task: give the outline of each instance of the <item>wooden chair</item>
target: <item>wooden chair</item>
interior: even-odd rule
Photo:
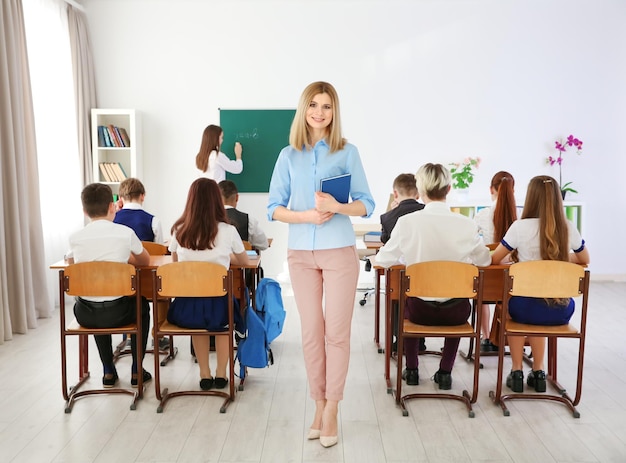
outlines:
[[[170,253],[166,245],[149,241],[142,241],[143,248],[147,250],[150,255],[169,255]]]
[[[143,381],[142,374],[138,374],[138,389],[111,388],[105,389],[101,388],[78,391],[90,376],[88,364],[88,335],[114,334],[137,335],[137,352],[138,358],[142,358],[141,302],[140,291],[140,280],[137,269],[132,264],[99,261],[72,264],[59,271],[60,305],[60,322],[62,385],[63,395],[66,401],[65,413],[70,413],[75,401],[81,397],[98,394],[130,394],[133,398],[130,409],[135,411],[137,400],[143,396]],[[99,296],[131,296],[136,298],[136,323],[115,328],[87,328],[80,326],[75,319],[67,325],[66,320],[66,308],[65,295],[78,297]],[[78,381],[75,385],[68,388],[67,373],[67,336],[78,336],[79,342],[79,358]]]
[[[185,390],[170,392],[167,388],[161,389],[160,363],[155,355],[155,388],[157,398],[160,402],[156,412],[161,413],[167,401],[174,397],[189,395],[214,396],[224,397],[225,401],[220,409],[220,413],[225,413],[227,406],[235,399],[234,376],[234,310],[232,294],[233,276],[232,271],[220,265],[207,262],[197,262],[189,261],[171,263],[159,267],[153,271],[153,300],[180,297],[212,297],[228,295],[229,327],[228,331],[210,331],[202,329],[192,329],[177,326],[166,320],[161,320],[157,310],[154,314],[154,332],[157,337],[186,335],[229,336],[229,387],[228,392],[214,389],[208,390]]]
[[[499,351],[496,391],[490,391],[489,395],[495,403],[500,405],[505,416],[510,416],[504,401],[517,399],[530,400],[547,400],[561,402],[571,410],[575,418],[581,417],[575,407],[579,402],[581,397],[586,326],[589,283],[589,272],[581,265],[567,262],[566,261],[532,261],[513,264],[505,273],[502,315],[500,321],[502,328],[500,332],[500,341],[502,346],[506,336],[531,336],[548,338],[546,361],[547,367],[546,380],[556,390],[556,394],[542,393],[521,393],[503,394],[504,360],[503,349]],[[580,315],[580,322],[557,326],[530,325],[514,322],[508,315],[509,300],[513,296],[521,296],[541,298],[574,298],[582,296],[582,302],[576,306]],[[578,340],[578,362],[575,398],[573,400],[565,390],[557,381],[557,338],[573,338]]]
[[[246,250],[253,250],[253,248],[250,242],[246,240],[243,240],[244,248]]]
[[[160,256],[165,255],[169,255],[170,253],[166,245],[148,241],[142,241],[143,248],[147,250],[150,255]],[[158,350],[159,354],[166,355],[161,361],[161,365],[164,366],[171,360],[176,357],[178,350],[173,344],[173,339],[170,338],[169,348],[165,350]],[[116,347],[114,353],[114,362],[121,356],[131,354],[130,346],[127,341],[127,337],[124,335],[122,340]],[[165,316],[167,309],[167,305],[162,301],[156,304],[156,310],[161,310],[162,316]],[[149,277],[149,282],[151,285],[151,274],[145,273],[145,278]],[[147,348],[146,353],[154,353],[154,349]],[[144,279],[144,288],[146,282]],[[156,347],[158,348],[158,342]]]
[[[467,352],[460,352],[461,356],[468,361],[473,361],[473,352],[475,348],[480,350],[480,343],[475,346],[472,339],[470,341]],[[498,329],[496,325],[496,317],[494,314],[490,331],[491,334],[490,339],[494,345],[498,346],[498,339],[496,334]],[[476,323],[476,310],[473,306],[471,324],[478,323],[480,326],[481,320],[479,319]],[[485,245],[490,251],[494,251],[500,243],[490,243]],[[494,310],[499,310],[499,300],[493,301],[485,300],[483,303],[488,304],[492,303],[496,305]],[[499,353],[495,352],[482,352],[482,356],[497,356]],[[491,276],[490,274],[484,274],[484,285],[488,285],[488,281]],[[483,368],[482,363],[480,368]],[[509,353],[506,351],[505,355]]]
[[[401,286],[399,307],[404,309],[406,297],[433,298],[467,298],[475,301],[479,316],[482,309],[482,295],[483,271],[471,264],[447,261],[431,261],[411,265],[401,272]],[[419,398],[441,398],[458,400],[464,402],[468,410],[469,417],[474,417],[472,405],[477,399],[479,379],[480,357],[479,350],[474,356],[474,374],[472,394],[465,390],[461,394],[424,392],[402,395],[402,356],[404,352],[404,339],[410,337],[416,338],[423,337],[464,337],[473,339],[476,344],[480,339],[480,327],[477,323],[472,326],[469,322],[455,326],[430,326],[417,324],[398,316],[398,355],[395,398],[397,403],[401,408],[404,416],[408,416],[406,405],[407,400]]]
[[[142,241],[143,248],[147,250],[150,255],[160,256],[165,255],[170,255],[169,249],[166,245],[148,241]],[[155,346],[158,350],[159,354],[166,355],[160,362],[160,366],[165,366],[168,362],[176,357],[178,352],[178,348],[174,344],[173,336],[169,336],[169,348],[164,350],[158,349],[158,342]],[[159,311],[159,316],[163,319],[165,319],[169,304],[167,300],[153,301],[152,302],[155,309]],[[154,349],[147,349],[147,353],[154,353]],[[153,335],[153,339],[158,339]]]

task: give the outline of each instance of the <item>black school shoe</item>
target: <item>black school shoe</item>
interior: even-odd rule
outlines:
[[[214,387],[217,389],[224,389],[226,386],[228,382],[228,379],[224,378],[216,377],[214,380]]]
[[[451,372],[446,372],[439,370],[434,374],[433,379],[439,386],[439,390],[451,390],[452,381]]]
[[[402,375],[402,379],[406,381],[407,385],[419,385],[419,371],[416,367],[416,369],[408,369],[408,368],[403,371]]]
[[[507,377],[506,381],[506,385],[514,392],[519,393],[523,392],[523,370],[512,370]]]
[[[201,379],[199,384],[201,389],[207,391],[205,390],[210,390],[214,385],[214,379],[212,378],[205,378]]]
[[[492,343],[489,339],[485,339],[481,342],[480,347],[481,353],[496,352],[498,351],[498,347]]]
[[[541,393],[546,391],[546,376],[545,371],[541,370],[536,370],[529,372],[527,379],[527,385],[530,387],[534,387],[535,391]]]
[[[144,384],[152,380],[152,376],[149,372],[144,369],[143,370],[143,382]],[[131,376],[131,385],[134,389],[138,387],[138,379],[134,373],[132,378]]]
[[[113,373],[113,377],[107,378],[104,374],[102,378],[102,383],[104,388],[112,388],[116,385],[118,381],[118,377],[117,373]]]

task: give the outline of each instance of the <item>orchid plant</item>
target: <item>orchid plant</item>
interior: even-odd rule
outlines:
[[[473,169],[479,167],[481,161],[481,157],[468,157],[459,163],[451,163],[450,171],[453,182],[452,187],[455,189],[467,189],[473,181],[474,177]]]
[[[583,142],[572,135],[569,135],[564,143],[562,140],[555,141],[555,148],[557,151],[557,157],[548,156],[545,161],[552,166],[558,163],[559,169],[559,183],[563,198],[566,192],[578,193],[579,192],[571,187],[572,182],[562,183],[562,170],[563,154],[567,151],[568,147],[574,147],[576,150],[576,154],[581,155]]]

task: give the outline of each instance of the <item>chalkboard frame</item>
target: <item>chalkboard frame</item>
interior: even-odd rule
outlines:
[[[225,109],[219,108],[220,116],[220,126],[224,132],[224,138],[221,151],[225,153],[229,158],[234,159],[234,145],[237,140],[242,144],[243,150],[242,156],[244,168],[240,174],[227,174],[226,178],[235,182],[240,193],[259,193],[268,192],[272,173],[276,160],[281,149],[288,145],[290,128],[295,114],[296,109]]]

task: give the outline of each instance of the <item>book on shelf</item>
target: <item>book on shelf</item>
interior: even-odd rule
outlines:
[[[363,241],[366,242],[381,242],[381,232],[379,231],[372,231],[365,233],[363,236]]]
[[[112,182],[116,182],[116,176],[111,165],[111,163],[107,162],[104,163],[106,169],[108,173],[109,181]]]
[[[119,163],[117,163],[120,169],[124,180],[128,178],[128,175],[126,173],[122,164],[118,162]]]
[[[125,147],[127,146],[125,143],[123,137],[122,139],[120,128],[116,126],[114,126],[114,128],[116,136],[120,142],[121,143],[121,147]]]
[[[121,141],[117,138],[114,126],[110,123],[108,126],[108,131],[112,142],[114,147],[121,147]]]
[[[104,141],[103,147],[108,147],[112,146],[111,143],[109,136],[107,127],[103,126],[98,126],[102,128],[102,130]]]
[[[351,174],[344,174],[336,176],[322,179],[320,187],[321,191],[332,195],[339,203],[347,203],[349,198],[350,188]]]
[[[128,134],[124,128],[120,126],[119,131],[121,136],[124,143],[125,147],[130,147],[130,140]]]
[[[126,179],[126,176],[121,167],[121,165],[118,161],[117,163],[112,163],[112,166],[114,171],[116,175],[116,181],[120,182]]]
[[[104,133],[104,128],[103,126],[99,126],[97,127],[98,137],[98,146],[101,147],[105,147],[106,145],[106,143]]]
[[[112,181],[109,176],[108,170],[107,170],[104,162],[100,162],[99,165],[100,170],[101,174],[102,180],[106,182],[110,182]]]

